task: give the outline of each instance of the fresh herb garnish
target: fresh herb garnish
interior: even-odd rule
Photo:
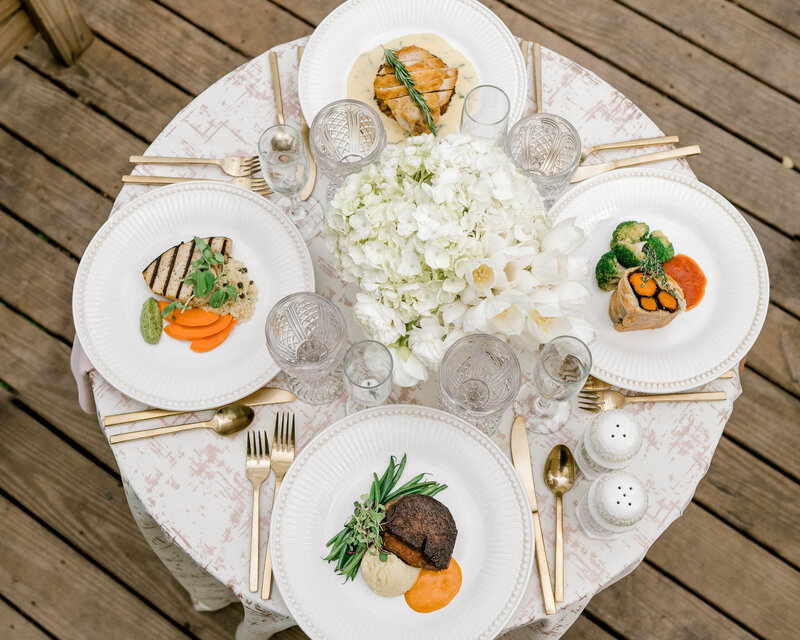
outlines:
[[[417,104],[425,118],[431,132],[435,137],[437,134],[437,129],[434,123],[432,114],[427,103],[416,88],[415,83],[404,64],[396,55],[396,50],[388,49],[384,49],[384,59],[386,63],[393,71],[397,80],[403,84],[412,100]]]
[[[677,297],[675,290],[669,283],[661,261],[657,258],[655,250],[649,244],[645,244],[642,249],[644,256],[640,265],[640,270],[644,277],[643,284],[652,278],[666,291],[674,297]]]
[[[375,547],[381,561],[385,562],[389,558],[382,544],[380,533],[385,514],[385,505],[395,499],[414,494],[434,496],[448,486],[434,481],[423,481],[425,474],[419,474],[394,491],[406,464],[405,453],[398,465],[395,458],[391,456],[389,466],[380,478],[374,473],[369,493],[362,495],[360,501],[354,502],[354,514],[340,532],[325,544],[331,551],[325,559],[328,563],[336,561],[335,572],[339,575],[345,575],[345,581],[354,579],[357,573],[364,555],[370,547]]]

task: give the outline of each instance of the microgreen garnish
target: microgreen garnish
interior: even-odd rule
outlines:
[[[417,104],[425,118],[431,132],[435,137],[437,134],[437,129],[434,123],[430,108],[422,96],[416,88],[415,82],[402,61],[400,61],[396,54],[396,50],[388,49],[384,49],[384,59],[387,64],[393,71],[397,80],[403,84],[412,100]]]
[[[657,257],[655,251],[649,244],[645,244],[642,250],[644,255],[640,265],[640,269],[643,276],[643,284],[652,278],[668,293],[676,298],[676,293],[673,287],[669,283],[661,262]]]
[[[391,455],[389,466],[380,478],[374,473],[369,493],[361,496],[360,501],[354,502],[354,513],[341,531],[325,544],[331,551],[325,559],[328,563],[336,561],[335,572],[339,575],[345,575],[345,581],[354,579],[358,572],[363,556],[372,546],[382,562],[388,560],[388,554],[383,547],[380,533],[385,514],[385,505],[395,499],[414,494],[434,496],[448,486],[434,481],[423,481],[425,474],[419,474],[394,491],[406,464],[405,453],[398,465],[395,458]]]
[[[230,285],[222,285],[220,281],[226,272],[223,253],[217,251],[213,251],[203,239],[195,236],[194,240],[196,247],[201,251],[201,257],[193,261],[189,272],[182,281],[193,286],[192,297],[203,298],[208,298],[208,304],[213,308],[219,308],[230,298],[236,298],[236,289]],[[187,308],[187,304],[176,307],[182,310]],[[163,316],[170,306],[169,304],[162,313]],[[214,268],[222,265],[218,273]]]

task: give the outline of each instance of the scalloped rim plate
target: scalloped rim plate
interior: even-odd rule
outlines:
[[[754,233],[735,207],[711,188],[694,179],[671,172],[653,169],[626,169],[595,177],[570,190],[553,207],[549,215],[556,222],[572,216],[588,236],[583,250],[593,264],[608,250],[611,234],[616,224],[625,220],[640,220],[648,223],[651,229],[662,229],[673,243],[676,251],[693,257],[704,271],[708,280],[705,297],[695,309],[681,314],[665,327],[654,330],[616,332],[608,315],[610,292],[600,290],[593,278],[589,286],[591,298],[583,317],[598,331],[597,339],[591,347],[593,355],[592,375],[622,388],[645,392],[674,392],[701,386],[736,366],[752,347],[764,324],[769,302],[769,280],[764,254]],[[736,305],[728,293],[736,290]]]
[[[318,640],[403,640],[411,637],[417,640],[487,640],[501,633],[525,593],[533,565],[532,520],[527,496],[507,456],[481,432],[462,420],[438,410],[416,405],[388,405],[351,414],[324,430],[306,446],[288,471],[279,491],[271,522],[272,558],[276,580],[291,615],[311,638]],[[449,606],[427,615],[410,610],[403,597],[384,598],[370,591],[360,576],[346,584],[324,560],[325,542],[335,534],[352,513],[353,502],[368,488],[372,472],[383,473],[390,455],[409,455],[401,483],[424,471],[449,487],[436,497],[451,509],[459,531],[453,555],[463,570],[463,585]]]
[[[235,186],[210,181],[174,185],[151,190],[123,207],[99,229],[84,253],[77,272],[73,295],[73,314],[76,333],[92,365],[111,384],[124,394],[149,405],[172,410],[198,410],[220,406],[243,398],[280,372],[265,347],[264,328],[267,312],[276,301],[294,291],[314,290],[314,277],[310,255],[295,226],[275,206],[261,196]],[[203,355],[189,350],[189,343],[164,336],[156,346],[145,343],[139,331],[139,315],[142,303],[151,293],[140,274],[150,261],[170,247],[191,239],[193,235],[223,235],[233,239],[232,257],[243,260],[259,289],[254,316],[235,327],[223,345]]]

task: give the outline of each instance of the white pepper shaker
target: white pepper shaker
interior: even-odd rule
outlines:
[[[614,410],[599,413],[587,426],[582,440],[577,449],[576,462],[581,472],[589,479],[594,479],[605,473],[625,467],[638,454],[642,441],[642,432],[637,420],[631,415],[620,410]]]
[[[646,490],[642,482],[632,474],[622,471],[616,471],[602,475],[593,482],[587,493],[579,503],[576,511],[577,519],[587,536],[598,539],[608,539],[632,529],[645,515],[648,503]]]

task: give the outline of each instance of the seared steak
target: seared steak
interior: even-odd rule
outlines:
[[[383,546],[410,566],[433,570],[442,570],[447,568],[456,542],[457,530],[452,514],[446,506],[434,498],[416,494],[396,499],[387,504],[382,534]]]

